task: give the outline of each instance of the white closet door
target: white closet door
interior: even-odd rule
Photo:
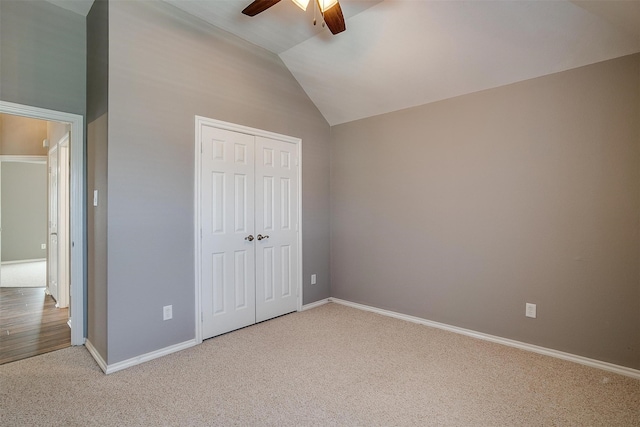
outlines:
[[[298,145],[286,142],[257,136],[256,141],[255,179],[256,183],[256,214],[255,218],[256,244],[256,322],[262,321],[297,310],[298,246],[297,232],[298,226],[298,166]]]
[[[49,235],[47,263],[48,277],[48,289],[50,294],[57,302],[59,298],[58,285],[58,265],[59,261],[58,256],[58,174],[58,147],[57,145],[50,150],[48,155],[49,159],[49,195],[48,199],[49,207]]]
[[[203,327],[203,339],[214,336],[255,323],[255,268],[254,211],[254,136],[224,130],[204,125],[201,130],[201,226],[201,264]]]

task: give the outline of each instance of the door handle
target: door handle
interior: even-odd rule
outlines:
[[[246,240],[250,242],[254,240],[254,236],[252,235],[248,235],[250,236],[245,237],[245,241]]]
[[[265,235],[263,236],[260,234],[258,234],[257,239],[260,241],[264,239],[268,239],[269,237],[269,235]]]

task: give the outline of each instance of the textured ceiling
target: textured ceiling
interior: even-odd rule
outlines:
[[[340,0],[348,29],[335,37],[319,25],[313,26],[313,11],[311,7],[305,13],[287,0],[250,19],[240,12],[252,0],[164,0],[169,3],[216,26],[278,54],[329,123],[334,125],[503,85],[630,54],[640,52],[640,1],[564,1],[512,1]],[[55,4],[86,15],[93,0],[48,0]]]

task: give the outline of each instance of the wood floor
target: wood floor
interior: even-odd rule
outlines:
[[[44,288],[0,288],[0,364],[6,363],[64,348],[70,346],[70,329],[67,324],[68,316],[68,309],[61,309],[55,308],[55,302],[51,296],[45,295]]]

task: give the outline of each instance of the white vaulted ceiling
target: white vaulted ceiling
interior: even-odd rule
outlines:
[[[340,0],[346,21],[347,31],[333,37],[327,29],[312,24],[313,12],[311,6],[305,13],[288,0],[284,0],[252,19],[240,13],[253,0],[165,0],[172,5],[279,55],[282,60],[330,124],[334,125],[503,85],[630,54],[640,52],[640,1],[565,1],[512,1]],[[55,4],[82,12],[93,0],[49,0]]]
[[[603,19],[572,3],[565,1],[384,1],[347,21],[348,34],[328,42],[316,36],[280,54],[283,60],[331,125],[470,93],[638,52],[640,48],[638,39],[624,33]]]

